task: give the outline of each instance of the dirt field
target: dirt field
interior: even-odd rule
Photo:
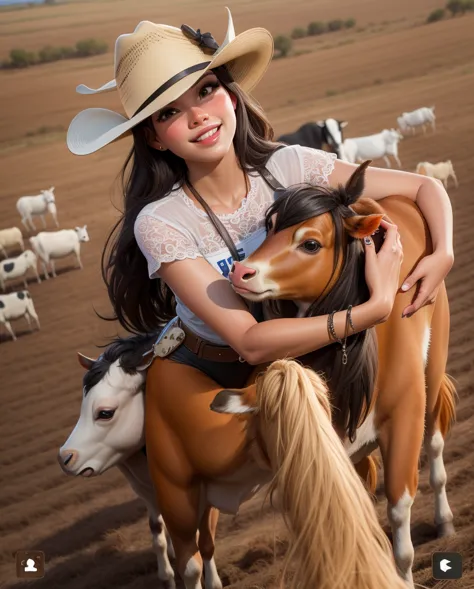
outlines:
[[[91,241],[82,246],[83,271],[75,269],[73,259],[58,262],[58,279],[29,285],[41,323],[41,331],[29,333],[22,321],[12,324],[20,339],[15,343],[0,331],[1,414],[0,428],[0,587],[23,589],[31,584],[15,580],[14,553],[20,549],[43,549],[47,558],[47,575],[34,583],[35,589],[142,589],[159,586],[144,509],[115,468],[101,477],[82,481],[68,478],[60,470],[55,456],[79,416],[82,372],[75,357],[76,349],[92,356],[118,329],[96,318],[94,310],[109,311],[99,270],[100,253],[107,233],[116,218],[121,196],[114,181],[127,152],[128,142],[124,140],[86,159],[73,156],[66,150],[64,130],[77,111],[88,106],[119,107],[114,93],[95,98],[76,95],[76,84],[99,85],[113,77],[113,53],[98,57],[34,67],[23,71],[0,73],[0,229],[20,224],[15,205],[17,198],[54,185],[61,228],[87,224]],[[451,306],[452,326],[448,371],[456,378],[459,395],[457,422],[445,448],[449,498],[458,534],[448,540],[436,540],[433,525],[433,500],[423,457],[419,490],[412,513],[412,533],[416,550],[415,579],[427,587],[466,589],[474,587],[474,402],[473,391],[474,361],[473,312],[474,268],[472,260],[474,213],[473,186],[474,84],[474,14],[422,27],[427,14],[443,4],[437,0],[386,2],[358,0],[356,10],[351,0],[330,1],[294,0],[290,12],[284,0],[247,0],[232,7],[237,33],[251,26],[265,26],[275,35],[311,21],[355,17],[358,25],[352,30],[297,42],[296,49],[307,53],[274,62],[255,94],[267,112],[278,134],[292,130],[304,122],[330,116],[348,120],[347,138],[394,127],[401,111],[436,104],[437,133],[405,138],[399,146],[403,169],[414,170],[418,161],[452,159],[460,185],[449,190],[455,214],[455,265],[447,280]],[[69,45],[90,36],[106,40],[111,48],[116,35],[130,31],[143,19],[179,25],[184,22],[223,39],[226,15],[220,3],[178,0],[159,10],[153,0],[143,0],[138,8],[132,0],[94,1],[0,13],[0,59],[14,46],[37,50],[46,45]],[[226,586],[245,589],[270,589],[276,587],[282,555],[287,548],[281,520],[259,497],[245,505],[236,518],[222,516],[218,532],[216,563]],[[431,552],[450,549],[464,554],[464,577],[461,581],[437,582],[431,578]],[[380,488],[378,509],[382,523],[386,524],[385,505]]]

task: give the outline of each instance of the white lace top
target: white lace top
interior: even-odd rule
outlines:
[[[233,262],[229,251],[204,210],[197,207],[181,188],[175,187],[169,195],[144,207],[137,217],[134,230],[137,242],[148,263],[148,271],[151,279],[155,278],[162,263],[191,258],[204,257],[222,276],[227,277]],[[265,239],[264,214],[274,198],[273,192],[260,175],[249,175],[250,190],[238,209],[232,213],[217,215],[226,228],[240,253],[247,257],[257,249]],[[267,163],[267,168],[284,187],[305,182],[317,185],[327,185],[329,176],[333,169],[336,155],[319,150],[298,146],[289,146],[275,152]],[[226,345],[224,341],[193,313],[176,297],[177,304],[176,312],[183,322],[200,337],[217,344]]]

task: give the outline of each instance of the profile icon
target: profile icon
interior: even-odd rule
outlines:
[[[30,558],[26,561],[26,565],[24,569],[25,572],[37,572],[38,569],[36,568],[35,564],[35,560],[34,560]]]
[[[17,577],[26,579],[41,578],[45,576],[45,553],[38,550],[21,550],[16,553],[16,569]]]

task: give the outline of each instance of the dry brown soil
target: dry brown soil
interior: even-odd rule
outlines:
[[[0,425],[0,586],[24,589],[28,584],[15,580],[14,553],[23,548],[44,550],[47,557],[47,577],[34,582],[35,589],[142,589],[159,586],[144,510],[116,469],[92,480],[70,480],[59,469],[55,455],[77,420],[80,405],[82,369],[76,364],[76,349],[93,356],[117,328],[98,319],[93,310],[109,311],[99,270],[100,251],[121,203],[116,177],[129,147],[125,140],[87,158],[73,157],[66,149],[63,130],[78,111],[88,106],[119,107],[115,94],[83,98],[73,91],[78,82],[97,86],[113,76],[113,53],[0,74],[0,228],[18,225],[16,198],[55,185],[61,228],[87,224],[91,241],[82,247],[83,271],[75,269],[73,260],[60,261],[58,279],[29,284],[42,328],[30,334],[21,320],[13,325],[20,339],[14,344],[2,330],[0,337],[1,404]],[[245,0],[232,6],[237,32],[253,26],[264,26],[277,35],[314,20],[356,17],[356,29],[297,42],[295,49],[302,54],[273,62],[255,94],[266,110],[278,134],[295,129],[301,123],[330,116],[350,121],[345,135],[356,136],[396,125],[396,118],[402,111],[436,104],[437,132],[405,138],[399,146],[403,169],[414,170],[417,162],[452,159],[461,185],[449,190],[455,217],[455,265],[447,280],[451,305],[452,327],[448,370],[456,378],[459,395],[457,422],[444,450],[448,476],[448,495],[458,534],[447,540],[436,540],[433,525],[433,497],[429,488],[426,461],[422,459],[419,491],[412,513],[412,530],[416,550],[415,579],[428,587],[474,588],[474,482],[473,313],[474,267],[472,263],[474,212],[473,196],[474,74],[473,14],[423,27],[427,13],[443,4],[436,0],[385,2],[362,0],[319,1],[299,0]],[[221,3],[178,0],[165,5],[149,0],[102,0],[0,13],[0,58],[6,57],[13,46],[36,50],[45,45],[70,45],[85,37],[105,39],[112,48],[116,35],[130,31],[143,19],[210,30],[221,41],[226,17]],[[280,518],[259,497],[244,506],[237,517],[221,516],[217,542],[217,564],[225,585],[241,589],[275,588],[286,543]],[[442,584],[431,579],[431,552],[446,549],[463,552],[465,567],[464,579]],[[378,509],[382,523],[386,525],[385,504],[380,487]],[[36,134],[42,126],[51,129]]]

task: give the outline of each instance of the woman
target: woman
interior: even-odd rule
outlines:
[[[127,117],[104,109],[87,109],[74,118],[68,132],[68,145],[73,154],[88,155],[131,131],[134,145],[123,168],[125,211],[108,257],[104,249],[103,272],[116,317],[125,328],[138,332],[150,332],[177,313],[187,337],[169,359],[183,364],[183,376],[191,380],[199,369],[223,387],[242,387],[254,365],[288,356],[298,357],[334,342],[327,328],[327,317],[276,319],[259,322],[227,281],[233,259],[250,255],[265,239],[264,213],[273,200],[273,191],[262,176],[268,170],[271,185],[276,179],[285,187],[303,182],[335,186],[346,183],[356,166],[335,159],[335,155],[299,146],[284,147],[272,142],[273,132],[258,105],[247,94],[261,78],[273,58],[273,40],[267,30],[256,28],[235,36],[229,11],[228,33],[220,48],[209,33],[202,34],[183,24],[182,29],[142,21],[133,33],[118,37],[115,52],[115,79],[96,91],[81,85],[78,91],[92,93],[117,89]],[[421,307],[434,301],[438,289],[453,264],[452,213],[449,198],[443,187],[433,179],[405,172],[368,168],[364,196],[377,199],[396,193],[416,201],[427,221],[433,239],[434,253],[423,258],[401,288],[405,291],[418,285],[418,292],[403,314],[409,317]],[[353,332],[368,329],[389,317],[398,288],[402,251],[396,227],[383,220],[387,239],[377,255],[371,239],[366,237],[366,278],[371,296],[368,302],[352,308]],[[344,337],[347,312],[335,313],[333,336]]]

